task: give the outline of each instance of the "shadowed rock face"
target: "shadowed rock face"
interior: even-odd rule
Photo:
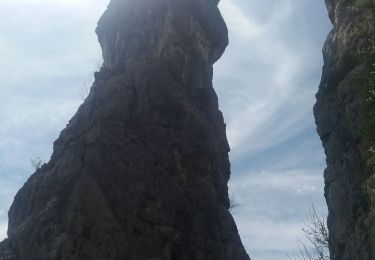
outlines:
[[[375,131],[374,94],[374,81],[375,26],[375,2],[371,0],[367,1],[347,0],[326,0],[330,18],[334,27],[328,37],[323,50],[324,62],[323,74],[314,111],[319,134],[322,140],[327,157],[327,167],[324,174],[325,178],[325,195],[329,210],[328,225],[330,233],[330,243],[331,259],[336,260],[366,260],[375,259],[375,200],[374,153],[370,151],[374,146]]]
[[[227,185],[230,174],[229,151],[222,114],[218,109],[218,101],[212,85],[212,65],[222,54],[228,42],[227,29],[217,7],[218,0],[112,0],[99,22],[96,31],[103,50],[104,64],[100,71],[95,74],[95,81],[89,95],[54,144],[54,151],[50,161],[34,174],[30,178],[16,196],[9,212],[8,240],[1,243],[3,259],[87,259],[220,260],[245,260],[249,259],[241,243],[236,226],[228,210],[229,204]]]

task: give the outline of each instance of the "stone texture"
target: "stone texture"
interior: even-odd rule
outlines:
[[[366,102],[365,91],[371,83],[371,75],[367,68],[375,49],[375,14],[373,1],[335,0],[326,0],[329,15],[334,27],[328,36],[323,50],[324,58],[324,65],[322,78],[317,97],[317,102],[314,108],[314,112],[318,129],[327,157],[327,167],[324,174],[325,180],[325,195],[329,209],[328,224],[330,235],[330,241],[331,260],[364,260],[375,259],[375,213],[374,196],[375,186],[369,185],[374,177],[374,167],[369,161],[369,140],[373,138],[375,131],[365,138],[362,133],[363,126],[368,119],[363,111]]]
[[[104,65],[95,75],[95,81],[88,97],[55,142],[52,159],[33,174],[17,194],[9,212],[8,239],[1,243],[2,258],[35,260],[48,259],[69,259],[186,260],[249,260],[242,244],[234,221],[228,210],[229,206],[227,183],[230,177],[229,150],[222,113],[218,110],[218,101],[212,85],[213,63],[219,59],[228,43],[227,29],[214,0],[112,0],[100,20],[96,31],[103,51]]]

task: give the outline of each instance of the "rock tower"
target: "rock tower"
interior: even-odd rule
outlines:
[[[248,260],[233,219],[228,210],[229,204],[227,183],[230,177],[229,150],[222,113],[218,110],[218,100],[212,85],[213,65],[220,57],[228,43],[227,29],[218,9],[218,0],[112,0],[99,22],[96,30],[103,54],[104,62],[100,71],[95,73],[95,80],[88,97],[55,142],[53,154],[49,162],[35,172],[17,194],[9,212],[8,240],[1,242],[1,259],[39,260],[43,259],[90,260],[100,259],[133,260]]]
[[[325,171],[325,195],[329,209],[328,226],[330,233],[330,239],[329,243],[332,260],[375,260],[375,112],[375,2],[371,0],[326,0],[330,18],[333,24],[333,28],[328,37],[323,50],[324,58],[323,74],[314,111],[319,133],[327,156],[327,167]]]

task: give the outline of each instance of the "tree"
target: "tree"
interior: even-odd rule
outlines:
[[[323,214],[318,214],[313,204],[310,210],[306,217],[307,217],[305,225],[302,229],[307,242],[303,242],[302,240],[298,239],[298,248],[297,252],[294,252],[292,256],[288,256],[290,260],[330,260],[329,245],[329,232],[327,226],[327,216]]]
[[[33,168],[37,171],[38,170],[42,167],[44,163],[42,159],[39,157],[38,157],[34,159],[31,159],[31,164]]]

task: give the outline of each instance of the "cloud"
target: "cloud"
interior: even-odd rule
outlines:
[[[250,24],[257,29],[253,29],[256,37],[244,40],[241,29],[232,31],[232,41],[223,59],[216,66],[216,72],[218,76],[215,81],[220,97],[227,97],[221,101],[228,125],[228,137],[233,150],[238,150],[241,155],[245,146],[239,148],[240,144],[247,143],[253,144],[249,148],[256,149],[260,147],[269,146],[281,141],[280,138],[286,139],[300,131],[304,126],[300,121],[311,116],[315,90],[320,78],[315,76],[313,80],[307,80],[314,68],[321,68],[321,59],[315,57],[320,57],[321,45],[316,44],[307,52],[297,52],[294,46],[287,43],[280,31],[288,31],[286,21],[298,11],[294,9],[290,1],[282,1],[278,4],[279,8],[270,13],[267,20],[258,25],[254,22],[249,22],[249,18],[244,14],[235,14],[233,10],[240,12],[240,7],[236,5],[235,1],[227,1],[222,6],[223,13],[230,27],[239,28],[241,24]],[[227,71],[228,63],[236,68],[235,75],[227,75],[234,70]],[[299,49],[310,47],[302,43]],[[301,91],[306,88],[309,91]],[[312,61],[307,64],[306,60]]]
[[[262,27],[244,14],[240,7],[235,4],[230,0],[220,2],[220,6],[222,10],[225,10],[226,16],[231,18],[227,21],[228,25],[233,33],[245,38],[254,38],[261,33]]]
[[[252,1],[230,0],[221,2],[220,6],[230,30],[231,42],[224,56],[215,66],[215,86],[227,124],[227,133],[231,148],[232,175],[229,187],[232,200],[240,205],[233,212],[242,240],[250,255],[255,259],[263,260],[274,259],[287,259],[286,254],[292,252],[297,246],[297,237],[303,238],[301,230],[310,206],[314,203],[319,212],[327,212],[323,195],[323,170],[325,166],[324,155],[319,138],[316,133],[312,110],[320,77],[322,64],[321,49],[326,35],[330,28],[324,5],[313,0],[291,1]]]
[[[240,232],[242,240],[251,255],[259,252],[276,254],[277,250],[280,258],[296,249],[296,242],[298,237],[304,239],[302,228],[306,219],[306,215],[313,203],[319,212],[326,212],[324,201],[322,200],[323,186],[323,181],[321,171],[308,171],[304,169],[295,169],[288,171],[273,171],[249,172],[239,177],[233,178],[230,183],[230,197],[238,206],[233,209],[232,212]],[[257,259],[266,259],[259,255]]]

